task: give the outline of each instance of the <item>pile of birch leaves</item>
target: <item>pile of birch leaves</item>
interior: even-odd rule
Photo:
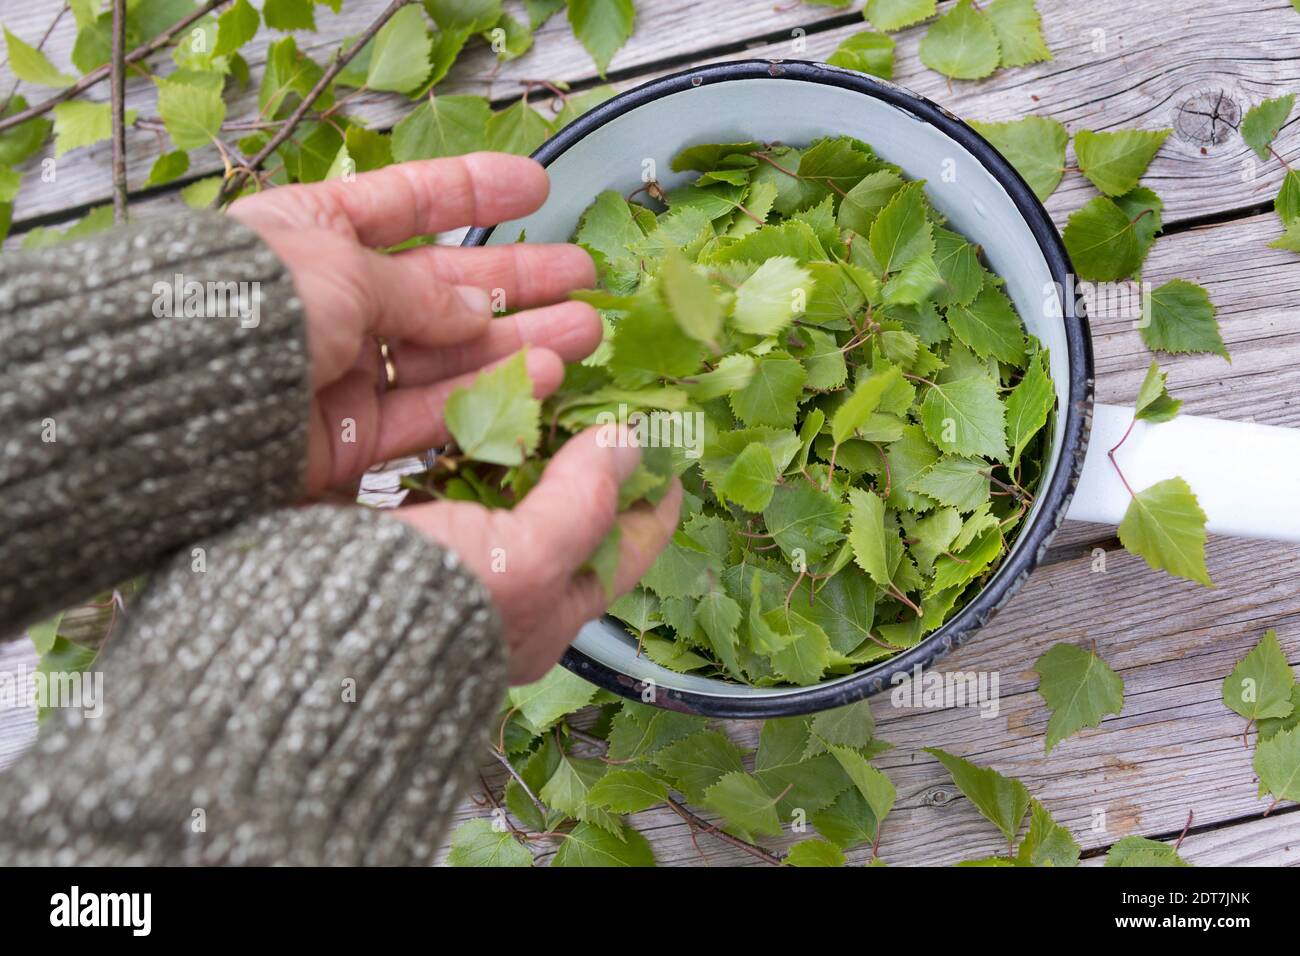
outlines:
[[[692,146],[674,159],[674,170],[699,173],[692,183],[658,196],[659,213],[611,191],[601,194],[582,217],[575,238],[596,260],[602,290],[580,296],[598,306],[609,331],[596,355],[572,367],[544,410],[548,439],[538,455],[539,421],[520,423],[531,389],[520,360],[481,377],[451,405],[447,422],[461,453],[422,484],[438,493],[441,479],[457,481],[449,493],[491,505],[508,504],[535,481],[539,465],[568,435],[622,413],[669,412],[701,423],[696,447],[682,447],[682,434],[653,435],[676,444],[647,450],[647,460],[624,489],[627,502],[661,492],[671,471],[686,488],[679,531],[634,592],[619,599],[611,610],[637,634],[642,652],[666,668],[758,686],[811,684],[891,657],[940,627],[999,564],[1029,508],[1043,465],[1044,429],[1056,404],[1046,353],[1026,331],[998,277],[984,267],[977,247],[946,227],[924,190],[858,140],[834,136],[800,148],[751,142]],[[618,542],[610,540],[592,560],[593,569],[609,579]]]

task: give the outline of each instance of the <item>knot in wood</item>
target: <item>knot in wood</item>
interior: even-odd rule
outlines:
[[[1240,105],[1224,90],[1210,90],[1197,93],[1181,103],[1177,109],[1175,121],[1175,131],[1179,138],[1198,146],[1218,145],[1227,141],[1238,129],[1242,115]]]
[[[922,801],[926,806],[943,807],[953,800],[954,794],[942,786],[932,786],[922,793]]]

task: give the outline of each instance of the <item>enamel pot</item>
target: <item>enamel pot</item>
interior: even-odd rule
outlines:
[[[1008,554],[975,597],[939,629],[905,652],[852,674],[804,687],[756,688],[670,671],[637,654],[636,643],[621,623],[609,618],[586,624],[562,662],[568,669],[608,691],[670,709],[715,717],[761,719],[814,712],[846,705],[891,686],[897,675],[909,675],[969,640],[1021,588],[1065,519],[1119,524],[1131,498],[1105,455],[1131,425],[1133,410],[1093,403],[1094,368],[1089,329],[1063,242],[1041,203],[1008,161],[960,119],[928,100],[888,82],[823,64],[788,61],[744,61],[701,67],[647,83],[598,106],[558,132],[533,155],[550,174],[551,192],[543,208],[525,218],[468,234],[465,245],[512,243],[525,229],[527,242],[569,242],[582,213],[600,191],[612,189],[626,195],[640,187],[645,160],[653,160],[660,184],[671,190],[696,174],[669,172],[672,157],[691,144],[757,140],[802,145],[823,136],[848,135],[863,140],[912,179],[927,179],[927,195],[956,231],[981,247],[1029,329],[1049,350],[1058,406],[1050,425],[1050,452],[1032,508]],[[1129,483],[1137,490],[1178,474],[1189,482],[1207,513],[1211,532],[1300,541],[1300,431],[1182,416],[1168,424],[1135,426],[1119,456]],[[1283,514],[1268,502],[1289,501]]]

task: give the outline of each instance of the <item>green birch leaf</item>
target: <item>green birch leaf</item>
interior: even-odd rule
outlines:
[[[722,305],[706,277],[695,269],[679,251],[674,248],[664,258],[660,273],[660,286],[667,304],[682,331],[693,339],[711,345],[716,349],[722,332],[724,313]]]
[[[219,85],[196,84],[180,80],[157,80],[159,114],[176,148],[180,150],[189,150],[208,145],[219,137],[226,114],[226,107]]]
[[[54,109],[55,156],[59,157],[74,149],[93,145],[111,138],[111,107],[109,103],[74,99],[58,104]],[[126,113],[127,126],[135,121],[138,112],[131,110]]]
[[[1079,277],[1088,281],[1117,281],[1129,278],[1141,265],[1144,255],[1144,250],[1131,218],[1111,199],[1103,196],[1095,198],[1070,216],[1063,237],[1072,262]]]
[[[1295,94],[1286,95],[1264,101],[1249,110],[1243,119],[1240,128],[1243,139],[1262,161],[1267,161],[1270,155],[1269,148],[1289,118],[1295,103]]]
[[[1069,134],[1063,124],[1048,117],[1031,115],[1014,122],[988,123],[975,121],[970,124],[1012,164],[1042,201],[1051,196],[1063,178]]]
[[[313,0],[265,0],[263,8],[263,16],[268,27],[282,31],[301,30],[315,30],[314,11]]]
[[[893,566],[892,553],[896,545],[885,525],[885,502],[874,493],[851,487],[849,494],[851,511],[849,539],[855,561],[872,579],[880,588],[889,589],[893,582]]]
[[[1278,801],[1300,801],[1300,729],[1292,729],[1278,733],[1268,740],[1262,740],[1257,744],[1253,764],[1254,769],[1260,781],[1260,795],[1270,794]]]
[[[455,867],[530,867],[534,864],[532,855],[526,847],[518,841],[508,829],[495,830],[491,821],[481,818],[467,820],[452,834],[448,865]]]
[[[872,744],[875,733],[875,723],[869,700],[865,699],[856,703],[815,714],[811,721],[809,746],[804,753],[804,760],[825,750],[827,745],[833,745],[857,751],[867,748]]]
[[[730,405],[738,418],[747,425],[786,428],[793,426],[799,411],[797,399],[802,390],[807,374],[801,363],[786,353],[773,352],[758,359],[757,368],[747,384],[729,396]]]
[[[1153,131],[1139,130],[1123,130],[1112,132],[1097,132],[1084,129],[1075,134],[1075,148],[1081,172],[1105,195],[1115,197],[1129,192],[1136,187],[1153,159],[1172,131],[1167,129]]]
[[[897,191],[875,219],[870,230],[870,248],[885,276],[896,272],[919,258],[932,253],[934,249],[932,227],[926,215],[923,181],[915,181],[906,184]]]
[[[1206,517],[1191,489],[1182,478],[1172,478],[1153,485],[1134,496],[1119,527],[1119,538],[1124,547],[1132,553],[1141,557],[1154,569],[1163,569],[1173,575],[1214,587],[1205,566]]]
[[[844,539],[843,527],[849,511],[847,506],[828,493],[804,480],[795,480],[776,487],[769,503],[763,511],[764,526],[790,561],[803,560],[807,566],[819,562]]]
[[[32,625],[26,631],[37,655],[44,656],[52,650],[58,637],[58,631],[65,613],[61,612],[53,617]]]
[[[431,68],[430,58],[434,43],[426,25],[425,15],[418,6],[410,5],[399,10],[380,30],[374,38],[365,85],[371,90],[409,93],[422,85]]]
[[[154,163],[144,186],[149,187],[165,184],[173,181],[186,173],[189,168],[189,156],[185,151],[177,150],[161,155]]]
[[[920,59],[927,67],[953,79],[974,80],[990,76],[998,68],[1001,58],[999,41],[990,17],[976,9],[972,0],[959,0],[952,9],[933,23],[920,43],[919,52]]]
[[[510,466],[519,465],[536,449],[540,436],[540,403],[533,395],[533,384],[528,374],[525,353],[521,351],[495,368],[481,372],[471,386],[458,388],[448,398],[444,409],[447,427],[463,453],[474,460]]]
[[[1222,339],[1215,308],[1207,292],[1202,286],[1176,278],[1154,290],[1151,294],[1145,323],[1141,329],[1143,340],[1151,350],[1173,353],[1198,352],[1211,352],[1230,360],[1230,356]]]
[[[973,375],[959,380],[930,386],[921,406],[921,417],[926,437],[944,452],[961,456],[979,456],[1001,460],[1006,452],[1006,408],[999,396],[997,384],[984,375]]]
[[[896,366],[890,366],[883,370],[872,374],[862,380],[848,399],[837,408],[831,419],[831,432],[834,443],[840,445],[847,441],[866,425],[872,414],[878,410],[886,395],[904,381],[901,370]]]
[[[551,864],[555,867],[652,867],[656,865],[653,851],[648,841],[637,830],[625,829],[620,838],[600,827],[584,822],[575,827],[562,842]]]
[[[945,456],[908,484],[909,490],[924,495],[961,512],[971,512],[990,498],[989,464],[981,459],[964,458],[955,456]]]
[[[556,665],[541,679],[530,684],[513,687],[507,692],[511,706],[518,710],[539,733],[545,731],[564,716],[590,704],[596,692],[595,686],[583,680],[562,667]]]
[[[662,748],[652,758],[654,764],[674,781],[674,785],[690,802],[703,803],[705,792],[725,776],[735,773],[743,773],[742,751],[723,734],[716,731],[701,731]]]
[[[7,28],[3,30],[6,42],[8,65],[13,74],[24,82],[49,88],[62,89],[73,85],[76,81],[76,77],[59,71],[43,52],[30,45],[12,33]]]
[[[424,0],[425,8],[439,28],[446,31],[464,31],[475,33],[490,29],[501,17],[502,9],[502,0]]]
[[[1300,725],[1300,682],[1292,687],[1291,696],[1292,711],[1286,717],[1264,718],[1257,721],[1258,738],[1262,741],[1270,739],[1278,733],[1286,730],[1290,730]]]
[[[1111,847],[1106,858],[1105,867],[1138,867],[1142,868],[1163,867],[1185,867],[1190,865],[1181,859],[1173,846],[1139,836],[1130,836],[1120,840]]]
[[[950,327],[959,339],[981,358],[992,356],[1003,362],[1018,366],[1023,364],[1026,348],[1024,328],[1009,298],[996,285],[986,284],[975,300],[966,306],[955,304],[946,311]]]
[[[831,65],[853,70],[887,79],[893,79],[896,42],[891,37],[870,31],[864,31],[845,38],[825,61]]]
[[[883,821],[894,805],[897,795],[895,787],[885,774],[869,764],[862,754],[855,750],[841,745],[829,745],[827,749],[836,760],[870,807],[874,818],[878,824]]]
[[[1166,374],[1161,371],[1156,362],[1152,361],[1138,394],[1135,419],[1155,423],[1166,422],[1173,419],[1181,408],[1182,402],[1171,398],[1166,387]]]
[[[842,867],[846,865],[846,860],[842,851],[832,843],[815,838],[801,841],[791,846],[784,860],[787,865],[798,867]]]
[[[750,842],[757,836],[780,836],[782,831],[774,801],[754,777],[743,772],[733,772],[724,776],[705,792],[703,804],[720,815],[728,832]]]
[[[938,759],[948,771],[958,789],[969,799],[978,811],[1001,831],[1009,844],[1013,842],[1020,828],[1031,801],[1030,795],[1022,783],[1017,780],[1005,777],[993,769],[981,767],[934,747],[926,747],[925,751]]]
[[[1007,439],[1012,452],[1009,464],[1013,472],[1019,464],[1021,454],[1035,434],[1044,427],[1055,405],[1056,397],[1053,384],[1047,370],[1047,354],[1039,351],[1031,360],[1022,379],[1007,398]]]
[[[524,0],[524,6],[529,18],[529,27],[534,31],[554,15],[565,8],[566,0]]]
[[[868,0],[863,15],[878,29],[892,32],[923,21],[936,13],[936,0]]]
[[[1002,67],[1016,67],[1051,60],[1052,55],[1042,34],[1041,20],[1034,0],[992,0],[986,12],[999,41]]]
[[[776,471],[770,450],[761,442],[752,442],[736,458],[717,488],[719,494],[747,511],[754,513],[762,512],[771,499],[776,486]]]
[[[575,35],[595,61],[598,73],[603,79],[612,58],[631,36],[634,28],[635,12],[632,0],[568,0],[568,18]]]
[[[775,334],[788,326],[804,309],[813,284],[812,275],[789,256],[777,256],[766,260],[736,291],[732,322],[735,328],[746,333],[768,336]]]
[[[728,595],[718,590],[713,590],[698,600],[694,612],[694,618],[707,638],[716,655],[733,677],[744,679],[738,656],[738,627],[742,614],[740,605]],[[764,450],[769,460],[771,454]]]
[[[663,783],[643,771],[632,769],[613,769],[592,786],[587,795],[587,802],[591,805],[607,809],[617,814],[623,814],[640,812],[663,803],[668,795]]]
[[[1292,696],[1296,688],[1294,675],[1280,644],[1275,629],[1270,629],[1251,652],[1240,662],[1222,684],[1222,695],[1225,705],[1248,720],[1255,721],[1273,718],[1285,718],[1291,715],[1293,709]]]
[[[492,115],[485,127],[488,149],[525,156],[529,155],[541,145],[550,134],[550,127],[537,111],[521,98],[511,106]]]
[[[213,49],[213,57],[226,56],[234,53],[254,38],[261,24],[261,18],[257,9],[247,0],[237,0],[234,4],[223,12],[217,19],[217,39]]]
[[[1045,751],[1050,752],[1054,746],[1083,728],[1099,726],[1105,715],[1119,715],[1123,707],[1124,682],[1103,660],[1094,653],[1066,643],[1058,643],[1041,656],[1034,665],[1040,679],[1038,690],[1052,713],[1046,730]]]
[[[1029,829],[1017,852],[1016,861],[1019,865],[1038,867],[1073,867],[1078,865],[1081,849],[1068,829],[1056,822],[1043,805],[1036,800],[1031,800],[1031,817]]]

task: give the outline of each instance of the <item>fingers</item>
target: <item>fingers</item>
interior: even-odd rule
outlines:
[[[431,278],[418,260],[387,256],[360,249],[360,264],[371,301],[366,313],[368,333],[423,346],[446,346],[471,340],[486,333],[493,316],[491,296],[485,289],[470,285],[454,285]]]
[[[480,371],[473,371],[423,387],[405,387],[383,394],[379,399],[379,420],[377,445],[369,455],[370,461],[382,461],[420,452],[446,443],[451,438],[444,421],[444,410],[448,398],[456,389],[469,386],[477,377]],[[556,353],[546,349],[534,348],[526,353],[526,368],[533,385],[534,398],[545,398],[558,388],[564,377],[564,362]]]
[[[590,256],[582,247],[566,244],[516,244],[469,248],[431,246],[408,250],[398,254],[397,258],[415,260],[435,278],[454,285],[471,285],[499,292],[509,310],[518,310],[556,302],[575,289],[592,287],[595,283],[595,268]]]
[[[470,225],[492,225],[532,213],[545,201],[550,184],[544,169],[532,159],[504,154],[479,152],[458,157],[404,163],[357,175],[353,181],[334,180],[308,185],[291,185],[241,200],[231,206],[231,214],[251,225],[325,227],[357,238],[362,244],[377,248],[395,245],[411,238]]]
[[[620,516],[617,523],[620,529],[619,559],[613,590],[615,598],[631,591],[646,573],[672,537],[678,524],[683,491],[679,480],[674,479],[666,495],[654,506],[637,506]],[[565,604],[576,609],[576,619],[570,623],[574,632],[583,624],[603,614],[611,602],[607,596],[602,582],[592,573],[576,577],[571,585],[572,599]]]
[[[603,331],[598,314],[589,305],[579,302],[568,302],[528,311],[492,320],[482,336],[462,344],[435,349],[401,346],[394,351],[397,370],[397,381],[400,387],[426,385],[485,366],[528,346],[547,349],[556,353],[566,362],[577,361],[589,355],[600,343]]]
[[[640,449],[619,441],[611,448],[602,443],[603,428],[591,428],[570,439],[547,465],[540,480],[512,513],[518,522],[527,527],[529,539],[545,550],[549,561],[560,574],[567,576],[588,560],[611,529],[617,517],[620,485],[636,468],[640,460]]]

